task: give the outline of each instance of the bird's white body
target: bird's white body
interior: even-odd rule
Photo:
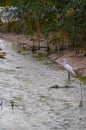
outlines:
[[[74,77],[75,75],[75,73],[72,67],[73,66],[71,66],[68,64],[66,59],[64,59],[61,61],[63,64],[64,69],[68,72],[68,77],[70,80],[70,75],[71,73]]]
[[[64,62],[63,65],[64,69],[68,71],[67,72],[75,76],[75,73],[72,67],[68,64]]]

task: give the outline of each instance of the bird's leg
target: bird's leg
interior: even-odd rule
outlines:
[[[70,73],[68,71],[68,78],[70,81]]]
[[[11,104],[12,110],[14,107],[14,102],[15,101],[11,100]]]

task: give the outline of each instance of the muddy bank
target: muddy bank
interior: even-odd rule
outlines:
[[[77,55],[77,57],[74,53],[74,51],[64,51],[61,55],[55,54],[51,54],[49,57],[49,58],[58,63],[60,63],[60,60],[64,58],[66,58],[71,66],[73,67],[75,71],[76,71],[80,74],[84,76],[86,76],[86,56],[80,55],[81,56]],[[19,34],[1,34],[0,37],[7,40],[13,41],[15,43],[23,44],[31,46],[33,45],[32,39],[28,36],[23,35]],[[44,40],[42,40],[40,46],[46,46],[46,44]],[[39,50],[42,51],[44,50]],[[36,45],[36,42],[35,43]]]
[[[6,34],[0,34],[0,37],[7,40],[13,41],[13,42],[27,45],[32,46],[33,45],[33,41],[31,37],[27,35],[20,34],[16,34],[12,33],[14,34],[10,33],[12,34],[8,33]],[[41,39],[40,46],[44,46],[45,44],[44,39]],[[35,45],[37,45],[37,42],[35,41],[39,40],[35,37],[34,38]]]
[[[78,74],[82,74],[81,75],[86,77],[86,56],[81,55],[83,56],[76,56],[73,51],[64,51],[62,55],[54,54],[50,56],[49,56],[52,60],[60,64],[60,61],[65,58],[66,58],[69,64],[74,68],[75,72],[80,73]]]

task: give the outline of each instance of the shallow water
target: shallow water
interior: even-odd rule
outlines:
[[[59,69],[59,65],[55,65],[48,59],[47,59],[43,61],[38,61],[37,59],[33,58],[33,54],[29,54],[17,53],[17,51],[12,48],[12,43],[1,39],[0,42],[0,46],[2,49],[2,51],[6,52],[6,59],[0,59],[0,101],[2,101],[2,107],[0,104],[0,130],[53,130],[86,130],[86,83],[82,82],[77,79],[72,77],[71,81],[69,83],[67,80],[67,73],[64,71]],[[83,107],[79,107],[79,103],[81,98],[80,85],[80,81],[82,86],[83,103]],[[75,86],[72,88],[60,88],[56,89],[50,87],[56,85],[63,87],[62,86],[68,85]],[[11,100],[15,102],[14,103],[13,110],[11,104]]]

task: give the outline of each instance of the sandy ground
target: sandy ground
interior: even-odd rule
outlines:
[[[75,71],[79,70],[77,71],[84,76],[86,76],[86,56],[80,55],[75,55],[73,51],[64,51],[62,55],[54,54],[50,55],[49,57],[54,61],[60,63],[60,60],[64,59],[65,58],[66,58],[68,62],[74,69]],[[18,34],[1,34],[0,37],[5,39],[8,40],[15,42],[13,43],[18,43],[28,45],[32,46],[30,45],[32,45],[32,41],[30,37],[24,35]],[[44,40],[41,40],[41,46],[45,46],[45,44]]]

